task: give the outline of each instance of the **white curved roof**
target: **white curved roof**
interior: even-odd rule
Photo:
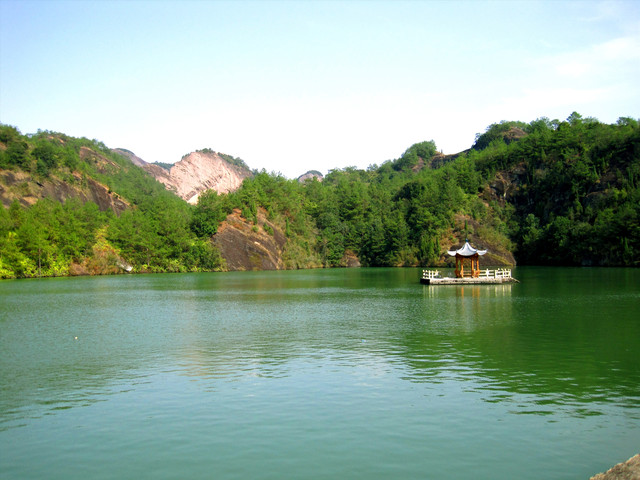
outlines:
[[[478,250],[474,248],[470,245],[468,241],[466,241],[463,247],[457,250],[452,250],[447,252],[450,256],[454,256],[458,255],[467,257],[472,256],[476,254],[483,255],[487,253],[487,250]]]

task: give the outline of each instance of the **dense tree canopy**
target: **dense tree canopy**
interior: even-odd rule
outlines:
[[[640,257],[640,125],[636,119],[623,118],[611,126],[574,113],[565,121],[538,119],[532,122],[499,122],[477,136],[473,148],[456,156],[439,155],[433,140],[412,145],[397,159],[362,170],[351,167],[331,171],[321,182],[314,178],[302,183],[263,171],[244,181],[240,190],[223,196],[212,191],[202,194],[194,207],[168,192],[143,171],[99,142],[48,132],[25,136],[12,126],[0,125],[0,169],[26,170],[37,180],[55,176],[69,179],[71,171],[98,180],[125,199],[132,206],[119,215],[99,210],[95,204],[70,200],[62,204],[44,198],[26,209],[15,202],[8,208],[0,206],[0,278],[120,272],[129,267],[135,271],[191,271],[224,269],[224,263],[210,239],[234,208],[253,225],[259,222],[258,210],[263,208],[270,223],[280,227],[286,236],[285,263],[289,268],[344,265],[346,256],[356,255],[365,266],[389,266],[439,264],[451,243],[470,235],[495,248],[513,251],[520,264],[614,265],[639,266]]]
[[[192,207],[171,193],[141,169],[95,140],[79,139],[56,133],[39,131],[36,135],[23,136],[13,127],[0,125],[0,141],[5,148],[0,148],[0,167],[4,169],[17,169],[27,171],[38,182],[54,176],[72,183],[79,182],[70,172],[80,173],[81,177],[95,179],[127,201],[132,206],[119,216],[110,211],[102,212],[94,202],[84,203],[71,199],[62,204],[46,198],[40,200],[28,208],[24,208],[16,201],[8,209],[0,205],[0,278],[115,273],[129,270],[155,272],[213,270],[223,268],[223,262],[207,236],[199,234],[191,227]]]

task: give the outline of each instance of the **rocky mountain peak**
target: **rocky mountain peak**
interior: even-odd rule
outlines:
[[[130,158],[133,163],[143,168],[164,185],[168,189],[191,204],[197,203],[200,194],[205,191],[211,189],[219,193],[226,193],[234,191],[240,187],[244,179],[252,176],[251,171],[238,159],[208,149],[192,152],[186,155],[167,170],[159,165],[145,162],[130,151],[123,149],[117,149],[120,153]]]
[[[321,172],[320,172],[316,170],[311,170],[298,177],[298,182],[303,183],[307,180],[309,179],[313,179],[314,178],[321,182],[322,182],[324,178]]]
[[[113,151],[127,158],[129,158],[134,165],[144,168],[148,163],[144,161],[144,160],[137,156],[132,152],[126,149],[122,148],[117,148],[112,150]]]

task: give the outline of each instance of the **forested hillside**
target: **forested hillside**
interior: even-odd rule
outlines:
[[[126,271],[171,272],[221,269],[222,261],[208,238],[200,238],[190,229],[191,207],[184,201],[168,191],[158,182],[128,159],[113,152],[103,144],[94,140],[80,139],[52,132],[39,132],[25,137],[13,127],[2,125],[0,129],[0,171],[21,175],[22,183],[9,185],[5,176],[0,188],[3,198],[24,191],[25,195],[54,179],[63,180],[68,188],[68,199],[63,203],[47,198],[41,199],[26,208],[17,198],[7,207],[0,207],[0,278],[117,273]],[[113,194],[125,200],[127,207],[121,212],[100,208],[94,201],[83,202],[76,197],[88,183],[103,185]]]
[[[614,125],[607,125],[574,113],[564,122],[541,119],[525,125],[518,122],[504,122],[489,127],[486,133],[478,138],[475,149],[467,155],[485,184],[483,198],[499,205],[501,216],[509,225],[508,234],[515,244],[518,263],[525,264],[603,265],[640,266],[640,128],[637,120],[623,117]],[[504,140],[520,129],[527,134],[516,141]]]
[[[122,211],[100,208],[91,201],[42,199],[27,207],[18,201],[0,209],[0,278],[54,275],[115,273],[125,271],[193,271],[225,269],[225,262],[211,240],[234,209],[253,228],[274,235],[274,227],[286,236],[282,264],[287,268],[345,266],[354,256],[365,266],[443,265],[449,260],[443,252],[467,238],[480,247],[490,249],[486,264],[513,263],[512,253],[519,264],[612,265],[639,266],[640,248],[640,127],[636,119],[622,118],[612,126],[574,113],[565,121],[539,119],[530,123],[502,122],[489,126],[468,151],[450,157],[438,153],[433,140],[413,145],[398,158],[366,169],[347,168],[330,171],[321,182],[314,178],[302,183],[263,171],[244,181],[240,190],[222,196],[212,191],[202,194],[194,207],[167,191],[140,168],[98,142],[47,132],[26,136],[9,126],[0,126],[0,171],[28,174],[38,185],[54,178],[80,183],[90,178],[105,185],[127,205]]]

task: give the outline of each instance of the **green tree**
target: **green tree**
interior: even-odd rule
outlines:
[[[220,224],[230,212],[230,210],[225,201],[225,197],[220,196],[215,190],[208,190],[199,196],[197,205],[194,209],[190,226],[192,231],[199,237],[210,237],[216,233]]]
[[[57,167],[59,161],[58,158],[59,152],[50,141],[38,140],[32,153],[36,160],[36,169],[38,173],[43,176],[48,176],[51,170]]]

